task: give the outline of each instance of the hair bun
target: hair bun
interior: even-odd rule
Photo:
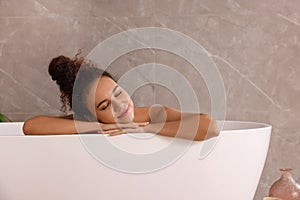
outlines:
[[[75,76],[80,66],[76,66],[74,61],[67,57],[63,56],[59,56],[57,57],[52,59],[52,61],[50,62],[48,71],[54,81],[61,81],[66,79],[67,77],[68,76],[74,74]]]
[[[76,77],[78,71],[83,61],[83,58],[78,59],[78,58],[73,59],[73,60],[62,55],[52,59],[49,65],[48,71],[51,76],[52,80],[56,82],[62,94],[61,95],[61,99],[63,103],[63,105],[62,110],[65,111],[66,109],[66,101],[70,106],[71,104],[67,99],[71,98],[72,94],[73,87]]]

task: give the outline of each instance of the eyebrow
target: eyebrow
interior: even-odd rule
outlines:
[[[116,85],[112,91],[113,94],[118,87],[118,85]]]
[[[107,101],[105,98],[104,100],[100,101],[97,106],[98,109],[103,103]],[[116,85],[112,91],[113,94],[118,87],[118,85]]]

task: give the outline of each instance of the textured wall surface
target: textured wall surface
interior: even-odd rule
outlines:
[[[272,124],[273,128],[270,148],[266,164],[255,199],[260,200],[266,195],[270,185],[280,176],[278,168],[285,167],[294,168],[294,175],[300,182],[300,137],[299,133],[300,125],[300,55],[300,1],[296,0],[190,0],[38,0],[0,0],[0,111],[15,121],[22,121],[32,116],[41,114],[52,115],[60,115],[59,91],[48,75],[47,68],[51,58],[61,54],[73,57],[79,48],[83,48],[83,55],[87,55],[97,44],[112,35],[132,28],[153,26],[169,28],[182,32],[200,43],[211,55],[221,73],[225,86],[227,98],[227,112],[226,119],[237,120],[257,121]],[[126,54],[114,62],[109,68],[119,77],[133,67],[144,63],[153,62],[161,63],[173,67],[188,76],[199,95],[201,106],[209,112],[210,105],[208,92],[201,82],[200,78],[193,75],[192,69],[186,61],[169,53],[158,51],[143,50]],[[172,93],[162,86],[147,85],[137,90],[133,97],[137,105],[146,105],[156,103],[167,104],[178,108],[178,103]]]

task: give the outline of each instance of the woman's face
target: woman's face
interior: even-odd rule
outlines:
[[[98,120],[103,123],[124,123],[133,122],[134,118],[134,107],[133,102],[127,92],[120,87],[115,81],[108,77],[102,75],[102,77],[93,82],[90,88],[89,93],[87,97],[87,105],[90,112],[95,114]]]

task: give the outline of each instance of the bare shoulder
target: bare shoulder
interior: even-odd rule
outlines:
[[[177,110],[177,109],[165,106],[153,106],[151,107],[136,107],[134,111],[135,115],[135,121],[138,122],[148,122],[153,121],[151,122],[169,121],[173,121],[180,120],[182,115],[181,111]]]
[[[149,112],[151,108],[152,107],[135,107],[134,110],[134,116],[135,114],[134,121],[137,122],[148,122],[150,121]]]

